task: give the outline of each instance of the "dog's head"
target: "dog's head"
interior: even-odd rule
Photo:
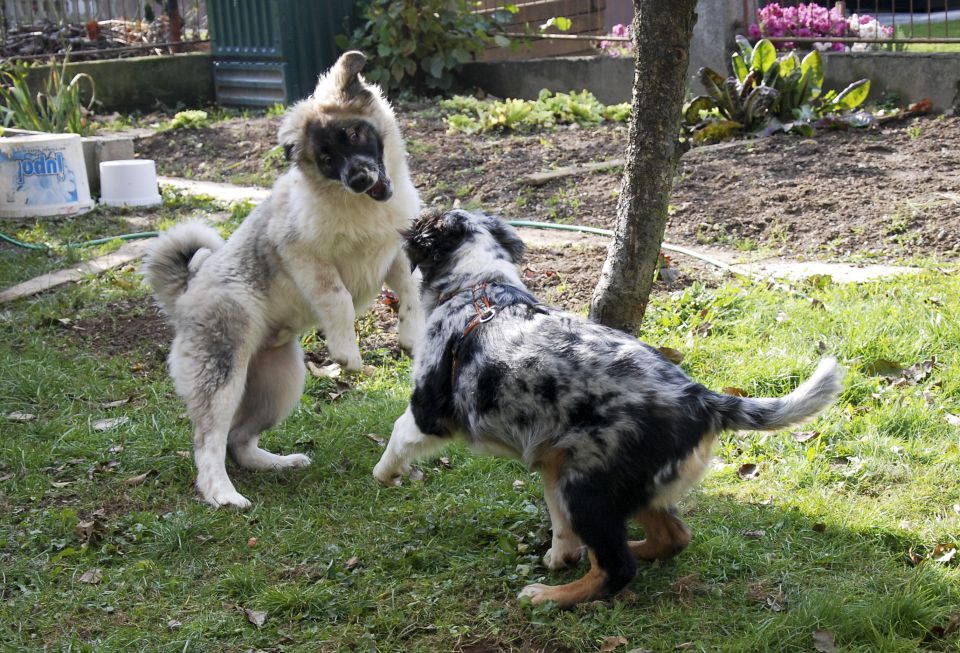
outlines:
[[[496,270],[506,263],[512,268],[521,261],[526,247],[512,227],[496,217],[456,209],[448,212],[429,210],[422,212],[405,235],[405,248],[412,267],[421,269],[425,283],[446,272],[474,273],[483,277],[484,272]]]
[[[361,52],[353,51],[343,54],[328,72],[321,76],[313,94],[290,108],[279,129],[279,140],[287,159],[309,177],[337,182],[352,193],[364,194],[378,201],[387,201],[392,195],[392,184],[384,164],[384,136],[381,129],[384,103],[378,87],[366,84],[359,74],[367,59]]]

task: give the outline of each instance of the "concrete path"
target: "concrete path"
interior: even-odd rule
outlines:
[[[690,256],[733,273],[755,278],[800,279],[816,275],[828,275],[836,282],[850,282],[857,283],[921,272],[919,268],[879,264],[863,265],[840,263],[801,261],[784,258],[773,258],[743,263],[740,253],[716,248],[694,248],[665,245],[664,249],[681,256]],[[32,295],[80,279],[89,274],[97,274],[142,257],[145,253],[150,241],[135,241],[126,244],[114,252],[72,267],[40,276],[0,292],[0,304]],[[269,197],[269,189],[236,186],[231,184],[165,177],[159,177],[159,183],[179,189],[187,193],[208,195],[224,202],[250,201],[259,202]],[[520,235],[529,246],[536,248],[571,244],[606,248],[609,241],[607,237],[583,233],[532,228],[519,228]]]

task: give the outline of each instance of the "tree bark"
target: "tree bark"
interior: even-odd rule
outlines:
[[[615,231],[591,305],[590,316],[595,321],[631,333],[636,333],[645,311],[651,290],[667,218],[667,208],[677,161],[681,152],[678,136],[679,124],[685,92],[690,42],[696,17],[697,0],[633,0],[634,9],[633,32],[635,56],[635,72],[625,165],[617,208]]]

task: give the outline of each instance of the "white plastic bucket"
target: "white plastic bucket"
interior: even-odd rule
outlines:
[[[155,161],[146,159],[133,159],[101,162],[100,167],[101,203],[111,206],[147,206],[160,204],[162,200],[158,188]]]
[[[53,134],[27,133],[11,130],[0,134],[0,219],[8,219],[81,214],[93,208],[84,160],[80,136],[75,134]]]

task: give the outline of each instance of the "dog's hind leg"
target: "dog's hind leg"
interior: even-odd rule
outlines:
[[[397,294],[399,303],[398,318],[398,339],[400,347],[412,356],[416,344],[422,334],[424,323],[423,311],[419,299],[419,292],[417,280],[411,272],[409,260],[405,252],[401,249],[396,256],[387,273],[385,282]]]
[[[549,569],[556,570],[565,568],[580,561],[583,554],[582,542],[574,532],[570,523],[569,512],[559,492],[558,485],[563,457],[561,452],[554,450],[545,456],[538,466],[542,475],[544,487],[544,496],[551,519],[552,531],[551,548],[543,555],[543,562]]]
[[[587,546],[591,568],[582,578],[564,585],[554,586],[535,584],[525,587],[520,593],[518,598],[529,597],[535,605],[549,601],[553,601],[563,608],[569,607],[581,602],[613,594],[622,589],[636,574],[636,563],[626,544],[626,529],[624,521],[602,512],[602,506],[591,506],[590,510],[597,511],[596,515],[588,517],[580,525],[584,530],[577,531]],[[575,524],[581,520],[582,514],[573,516]]]
[[[285,345],[259,351],[253,358],[248,369],[246,389],[228,438],[228,452],[239,466],[254,470],[264,470],[303,467],[310,464],[310,458],[303,454],[277,455],[258,447],[260,434],[265,430],[278,424],[290,414],[296,406],[303,392],[305,372],[302,350],[295,339]]]
[[[417,426],[410,406],[396,422],[386,450],[374,469],[373,474],[377,481],[384,485],[401,485],[401,475],[409,473],[411,463],[441,449],[450,443],[449,439],[423,433]]]
[[[629,547],[634,556],[638,559],[650,561],[666,561],[685,549],[689,543],[691,536],[689,528],[670,510],[655,508],[646,508],[637,513],[634,517],[645,529],[645,540],[629,542]]]

